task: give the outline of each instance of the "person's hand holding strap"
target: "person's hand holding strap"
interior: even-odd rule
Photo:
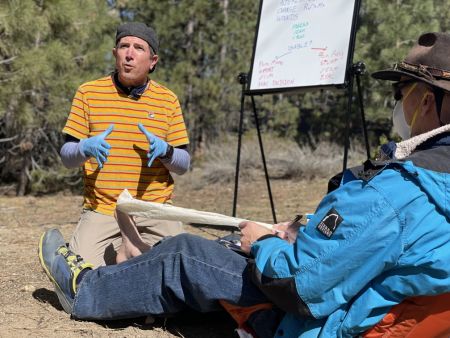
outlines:
[[[276,235],[281,238],[292,244],[296,241],[297,236],[299,229],[301,225],[300,220],[302,217],[301,215],[297,215],[292,221],[284,222],[276,224],[273,225],[273,229],[276,231]]]
[[[139,123],[138,126],[140,130],[146,137],[149,142],[149,151],[147,155],[149,159],[147,165],[149,167],[151,166],[153,162],[157,157],[161,157],[165,156],[169,148],[169,147],[168,143],[162,140],[150,132],[146,130],[146,128],[141,124],[143,123]]]
[[[91,156],[95,158],[98,164],[99,168],[102,168],[104,163],[105,163],[109,154],[109,150],[112,147],[104,140],[112,131],[114,127],[114,124],[111,124],[104,132],[100,134],[80,141],[80,149],[82,153],[86,156]]]
[[[250,253],[252,243],[256,241],[260,238],[266,235],[275,235],[275,230],[270,230],[262,226],[257,223],[249,221],[245,221],[241,223],[240,222],[239,227],[241,231],[241,247],[244,252]]]

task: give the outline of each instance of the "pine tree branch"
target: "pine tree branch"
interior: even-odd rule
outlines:
[[[8,64],[12,62],[13,60],[17,58],[17,56],[14,56],[7,59],[1,60],[0,59],[0,64]]]

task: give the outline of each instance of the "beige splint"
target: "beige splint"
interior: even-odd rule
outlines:
[[[135,216],[144,217],[152,219],[180,221],[186,223],[205,224],[219,226],[233,226],[238,227],[239,223],[248,220],[210,212],[200,211],[193,209],[178,207],[172,205],[138,200],[132,197],[126,188],[119,196],[117,203],[117,209],[130,215]],[[266,223],[256,222],[268,229],[272,229],[272,225]]]

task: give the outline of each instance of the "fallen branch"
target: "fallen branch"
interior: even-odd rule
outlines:
[[[19,135],[15,135],[15,136],[7,138],[0,139],[0,143],[4,142],[8,142],[13,140],[17,138],[18,136]]]

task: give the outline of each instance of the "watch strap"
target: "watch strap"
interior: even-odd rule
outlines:
[[[174,147],[169,144],[168,145],[167,150],[165,155],[161,156],[160,159],[165,160],[171,160],[173,156],[174,151]]]

